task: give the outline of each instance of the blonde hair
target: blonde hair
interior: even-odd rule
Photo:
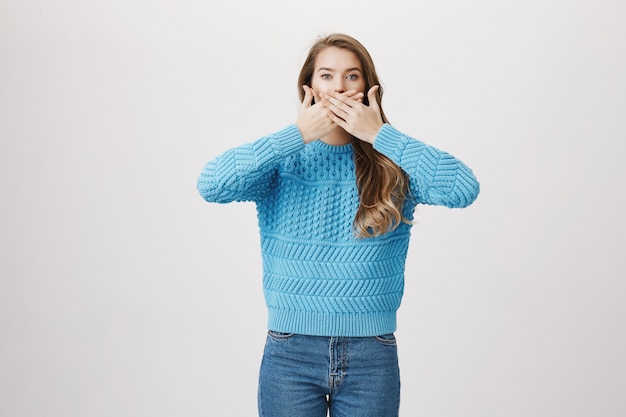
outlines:
[[[356,172],[356,179],[360,202],[353,224],[357,236],[365,238],[379,236],[397,228],[401,222],[410,223],[403,215],[402,211],[408,192],[409,179],[403,170],[387,157],[375,150],[372,145],[353,137],[352,142],[354,153]],[[365,94],[373,86],[378,85],[376,99],[381,110],[381,116],[384,122],[389,123],[382,109],[382,101],[383,89],[378,78],[373,61],[369,53],[359,41],[345,34],[331,34],[316,41],[312,46],[299,74],[298,81],[298,89],[301,102],[304,98],[302,84],[310,87],[317,57],[321,51],[329,47],[336,47],[348,50],[356,54],[360,61],[365,82]],[[367,95],[363,99],[364,104],[369,105]]]

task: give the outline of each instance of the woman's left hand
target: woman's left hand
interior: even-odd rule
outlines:
[[[378,85],[369,88],[368,94],[369,107],[361,102],[343,94],[334,92],[321,95],[322,99],[329,110],[329,117],[338,125],[352,135],[361,140],[369,143],[373,143],[380,129],[384,123],[382,119],[380,108],[376,99],[376,93],[379,87]]]

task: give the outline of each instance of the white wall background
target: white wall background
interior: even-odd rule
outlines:
[[[626,323],[626,249],[624,142],[626,138],[626,3],[619,0],[486,0],[317,2],[236,0],[225,2],[186,0],[0,0],[0,415],[10,417],[256,416],[256,381],[265,334],[265,313],[260,280],[260,259],[254,206],[249,204],[209,205],[196,193],[195,180],[204,163],[229,147],[248,142],[295,121],[297,106],[296,75],[311,43],[320,34],[345,31],[361,40],[372,53],[387,91],[384,102],[386,113],[399,129],[462,158],[479,177],[483,191],[474,205],[464,210],[424,207],[414,230],[398,333],[403,381],[402,415],[435,417],[626,416]]]

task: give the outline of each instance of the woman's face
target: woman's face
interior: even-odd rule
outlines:
[[[338,92],[341,93],[350,90],[355,90],[358,92],[364,92],[365,86],[365,82],[360,61],[356,54],[349,50],[336,47],[328,47],[320,52],[317,57],[315,64],[315,69],[310,83],[314,93],[315,102],[321,102],[320,93]]]

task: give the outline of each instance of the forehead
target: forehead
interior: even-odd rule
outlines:
[[[339,71],[355,68],[362,69],[361,63],[357,55],[353,52],[346,49],[335,47],[328,47],[321,51],[316,58],[315,67],[316,72],[320,68],[328,68]]]

